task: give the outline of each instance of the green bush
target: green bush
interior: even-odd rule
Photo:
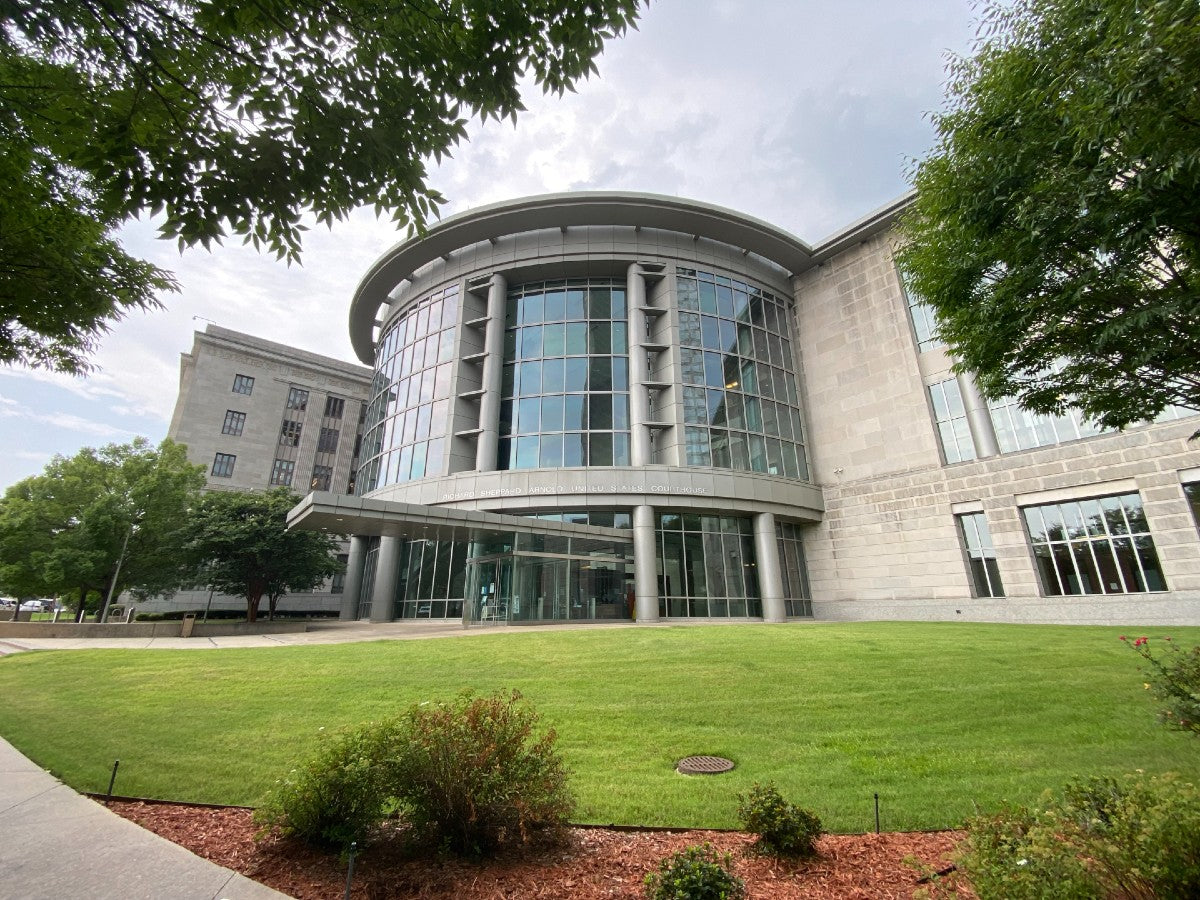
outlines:
[[[1163,652],[1157,655],[1152,651],[1149,640],[1144,636],[1131,641],[1122,635],[1121,640],[1127,642],[1149,665],[1147,686],[1161,703],[1159,718],[1166,725],[1200,736],[1200,645],[1186,651],[1168,637],[1163,639]]]
[[[784,800],[773,783],[762,785],[755,783],[749,791],[738,795],[738,814],[745,830],[758,836],[756,848],[761,853],[784,857],[804,858],[816,855],[816,842],[823,832],[820,819],[815,813],[796,806]]]
[[[403,743],[396,748],[391,786],[406,815],[419,834],[457,853],[480,854],[510,843],[527,843],[536,835],[547,836],[563,826],[574,806],[567,784],[567,772],[555,746],[557,737],[553,729],[537,734],[538,716],[515,692],[480,698],[464,694],[451,702],[414,705],[403,720]]]
[[[709,843],[693,846],[674,854],[661,862],[658,870],[647,875],[645,881],[648,896],[653,900],[740,900],[746,896],[744,882],[730,871],[731,861],[730,853],[718,854]]]
[[[1158,898],[1164,900],[1200,897],[1200,791],[1170,775],[1155,777],[1138,774],[1121,779],[1095,778],[1069,783],[1059,799],[1047,794],[1038,808],[1010,810],[969,822],[968,848],[962,863],[980,898],[1031,898]]]
[[[317,754],[282,778],[255,815],[256,822],[276,828],[283,834],[326,849],[344,849],[353,841],[361,841],[385,815],[389,795],[388,780],[391,770],[389,755],[397,740],[397,722],[366,723],[324,738]]]

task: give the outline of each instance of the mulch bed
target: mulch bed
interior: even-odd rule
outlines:
[[[410,855],[398,849],[399,842],[378,842],[357,856],[352,891],[355,900],[418,898],[425,900],[517,900],[545,898],[644,898],[643,879],[665,857],[690,845],[709,842],[718,850],[732,852],[735,872],[744,879],[752,900],[809,900],[932,897],[974,898],[964,880],[953,878],[921,884],[922,874],[948,868],[962,832],[900,833],[826,836],[819,841],[819,857],[812,861],[792,863],[746,853],[753,839],[741,832],[625,830],[574,827],[563,845],[509,854],[484,862]],[[346,865],[338,859],[271,835],[256,841],[257,828],[248,809],[113,800],[111,810],[205,858],[300,900],[342,898],[346,882]]]

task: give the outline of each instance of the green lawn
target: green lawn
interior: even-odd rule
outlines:
[[[900,623],[711,626],[550,632],[530,628],[448,639],[244,650],[38,652],[0,658],[0,734],[79,790],[104,790],[114,758],[121,760],[118,794],[254,805],[272,781],[313,745],[320,731],[397,712],[416,700],[518,687],[558,732],[580,802],[576,821],[673,826],[735,826],[735,794],[756,780],[773,779],[787,798],[817,811],[833,831],[859,831],[873,828],[873,794],[879,792],[885,829],[953,827],[977,808],[991,809],[1005,799],[1024,802],[1078,774],[1173,770],[1200,778],[1200,743],[1157,725],[1136,656],[1117,640],[1121,628]],[[689,754],[722,755],[738,763],[734,773],[688,779],[673,772],[674,761]],[[1200,628],[1130,629],[1130,634],[1170,634],[1178,641],[1200,644]]]

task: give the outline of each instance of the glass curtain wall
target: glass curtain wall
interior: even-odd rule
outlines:
[[[357,477],[357,493],[364,494],[387,485],[442,474],[458,309],[457,284],[427,295],[390,324],[379,343],[370,399],[367,407],[361,456],[364,460]]]
[[[801,537],[801,527],[793,523],[777,522],[776,529],[780,559],[786,615],[790,617],[812,617],[811,595]]]
[[[757,617],[762,615],[761,602],[757,574],[752,520],[747,517],[719,516],[661,510],[657,515],[658,566],[660,617]]]
[[[587,466],[622,466],[630,464],[630,442],[627,304],[624,284],[610,279],[585,279],[529,283],[510,290],[507,302],[498,466],[501,470]]]
[[[463,614],[463,599],[465,595],[466,567],[469,545],[466,541],[408,540],[401,549],[396,594],[395,619],[442,618],[460,619]]]
[[[713,467],[763,473],[804,480],[809,478],[794,367],[787,302],[767,291],[726,276],[679,267],[677,275],[686,454],[687,465]]]

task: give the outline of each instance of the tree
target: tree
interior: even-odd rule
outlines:
[[[287,529],[287,514],[300,499],[285,488],[277,488],[264,492],[212,492],[205,495],[189,524],[189,546],[194,560],[203,565],[209,584],[220,592],[247,599],[247,621],[256,622],[262,596],[268,596],[270,615],[274,616],[277,600],[287,592],[312,589],[344,569],[335,556],[339,545],[334,538],[322,533]]]
[[[391,212],[395,221],[422,227],[444,199],[426,184],[425,160],[439,159],[463,138],[469,116],[514,118],[522,108],[517,82],[528,71],[545,90],[561,93],[592,72],[605,40],[635,24],[641,0],[538,0],[250,0],[241,4],[205,0],[11,0],[0,7],[0,267],[0,360],[75,372],[87,370],[86,356],[108,321],[131,307],[157,306],[157,293],[174,287],[168,273],[125,255],[111,238],[113,226],[147,211],[162,215],[161,233],[185,246],[218,241],[229,232],[292,261],[299,257],[303,213],[327,224],[366,203]]]
[[[189,463],[183,446],[166,439],[155,449],[142,437],[129,444],[83,449],[72,458],[55,457],[42,475],[30,477],[8,488],[0,502],[0,590],[18,596],[74,596],[77,606],[77,619],[81,620],[90,602],[131,589],[139,597],[174,588],[187,570],[183,561],[183,525],[205,482],[203,467]]]
[[[903,220],[898,262],[915,291],[932,307],[960,371],[972,371],[987,397],[1014,396],[1028,409],[1053,415],[1072,405],[1103,426],[1118,428],[1154,417],[1171,405],[1200,409],[1200,0],[1019,0],[986,5],[974,56],[951,63],[946,108],[934,117],[938,138],[935,148],[915,169],[916,198]]]

